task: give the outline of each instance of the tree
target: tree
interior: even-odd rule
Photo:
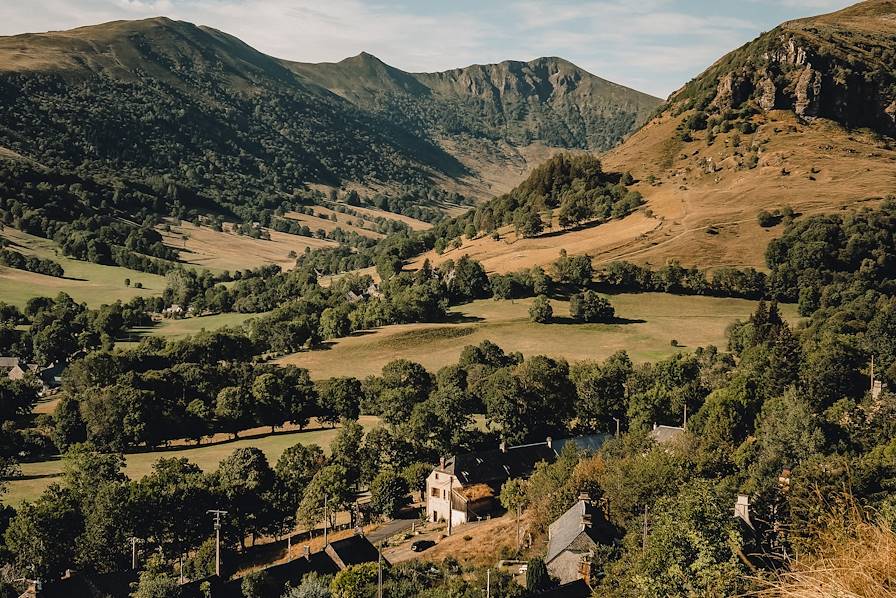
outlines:
[[[575,411],[577,420],[587,429],[615,431],[615,419],[623,420],[626,410],[625,394],[626,383],[633,370],[632,362],[623,350],[610,356],[602,364],[592,361],[583,361],[573,364],[570,371],[570,378],[575,385],[577,397]]]
[[[433,387],[433,378],[420,364],[403,359],[388,362],[382,369],[382,388],[378,400],[381,417],[389,424],[396,425],[409,420],[413,406],[426,400]]]
[[[330,584],[330,591],[333,598],[367,598],[376,594],[376,587],[378,572],[378,563],[364,563],[364,564],[352,566],[337,573]]]
[[[263,452],[253,446],[235,450],[220,463],[215,475],[216,487],[225,499],[229,517],[235,524],[240,545],[244,548],[244,538],[247,533],[251,533],[254,541],[255,536],[266,523],[267,510],[266,495],[272,488],[274,477]]]
[[[326,465],[326,458],[321,447],[315,444],[308,445],[296,444],[284,450],[276,464],[275,471],[278,480],[285,485],[285,490],[299,502],[306,486],[310,483],[316,473]]]
[[[371,500],[371,507],[373,511],[382,515],[387,518],[393,518],[398,515],[402,507],[408,503],[408,485],[404,478],[393,471],[386,470],[379,473],[370,484]]]
[[[59,578],[66,569],[74,562],[76,542],[83,528],[83,523],[78,511],[77,501],[69,490],[53,483],[34,503],[25,502],[18,510],[5,532],[6,547],[14,557],[14,565],[21,574],[44,580],[53,580]]]
[[[336,437],[331,444],[330,448],[331,452],[330,463],[340,465],[345,468],[350,482],[355,485],[359,480],[363,469],[364,458],[361,449],[364,433],[363,427],[357,421],[345,420]]]
[[[178,579],[166,568],[164,561],[160,555],[152,555],[148,561],[145,568],[140,574],[136,590],[131,594],[132,598],[179,598],[182,594]]]
[[[221,389],[216,398],[215,415],[224,429],[232,433],[234,438],[238,437],[239,431],[247,426],[251,420],[252,409],[250,404],[241,388],[232,386]]]
[[[553,310],[549,300],[546,296],[542,295],[536,297],[529,309],[529,317],[530,321],[543,324],[550,322],[553,316]]]
[[[87,438],[86,426],[81,415],[79,402],[66,394],[61,398],[54,411],[53,418],[54,425],[53,436],[54,445],[61,451],[65,451],[70,446],[77,443],[84,442]]]
[[[568,256],[565,249],[561,249],[560,257],[553,263],[552,268],[558,281],[563,282],[582,287],[588,286],[591,282],[593,277],[593,269],[590,256],[584,255]]]
[[[332,308],[327,308],[321,313],[320,326],[321,336],[325,339],[330,339],[343,337],[348,335],[351,330],[351,324],[347,315],[344,310]]]
[[[783,395],[770,399],[764,403],[756,421],[756,456],[752,468],[753,479],[758,481],[778,478],[782,468],[795,466],[822,450],[824,442],[824,437],[817,417],[808,404],[795,390],[790,390]]]
[[[677,494],[661,499],[647,514],[649,531],[643,551],[638,543],[627,543],[626,552],[616,568],[622,577],[609,580],[612,586],[631,588],[635,595],[652,597],[721,596],[739,595],[746,589],[742,581],[746,571],[738,556],[742,543],[735,519],[731,517],[730,494],[704,480],[696,480],[682,487]]]
[[[79,503],[84,504],[91,498],[98,488],[107,483],[127,481],[122,471],[125,463],[123,455],[114,453],[100,453],[90,442],[72,446],[63,456],[63,482]]]
[[[209,480],[198,466],[182,458],[161,458],[154,464],[151,472],[133,484],[134,512],[139,513],[151,513],[152,517],[138,517],[136,535],[161,547],[165,554],[179,554],[202,543],[207,537],[209,528],[207,510],[220,507],[217,498],[213,499]]]
[[[105,482],[96,488],[88,504],[81,508],[84,518],[84,530],[77,542],[77,562],[81,568],[89,569],[102,573],[111,573],[127,569],[130,563],[129,555],[123,548],[134,535],[135,519],[129,483],[123,481]]]
[[[517,547],[519,547],[521,542],[520,529],[520,518],[522,510],[526,505],[527,501],[526,484],[526,480],[518,478],[509,479],[502,485],[499,497],[500,505],[510,513],[515,514],[517,525],[516,534],[517,532]]]
[[[432,470],[432,465],[422,462],[417,462],[409,464],[401,471],[409,490],[413,492],[419,492],[422,501],[426,486],[426,481]]]
[[[553,584],[543,559],[539,558],[533,558],[528,561],[526,576],[526,587],[527,591],[534,594],[545,590],[551,588]]]
[[[572,295],[570,299],[570,315],[575,319],[587,322],[608,322],[612,321],[615,315],[615,310],[608,300],[602,297],[598,294],[590,290],[586,290],[585,292]]]
[[[261,570],[259,571],[254,571],[244,576],[241,585],[241,589],[242,595],[246,598],[266,598],[275,596],[277,592],[276,588],[277,584],[268,572]]]
[[[288,588],[281,598],[331,598],[330,585],[331,580],[329,576],[324,576],[314,571],[311,571],[303,576],[299,585],[293,588]]]
[[[360,381],[353,377],[336,377],[324,381],[319,388],[319,403],[322,414],[320,419],[333,423],[344,419],[349,420],[356,420],[360,414],[360,400],[363,395],[363,389]]]
[[[354,498],[351,481],[347,469],[340,465],[328,465],[320,470],[314,477],[305,489],[299,508],[297,518],[311,530],[327,515],[331,526],[335,525],[336,514],[349,506]]]
[[[542,232],[544,228],[544,224],[540,215],[536,209],[520,209],[515,214],[513,220],[514,229],[517,236],[530,237],[536,236]]]

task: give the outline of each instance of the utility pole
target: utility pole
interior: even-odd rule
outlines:
[[[620,419],[615,417],[612,418],[615,422],[615,436],[619,438],[620,430]]]
[[[137,553],[136,549],[137,545],[140,541],[140,539],[136,537],[130,538],[132,546],[132,570],[136,571],[137,567]]]
[[[684,406],[683,427],[684,429],[688,429],[687,428],[688,410],[687,405],[685,402]]]
[[[453,493],[453,476],[449,474],[449,481],[448,504],[448,537],[452,534],[453,507],[452,503]]]
[[[516,529],[517,543],[518,551],[521,547],[520,521],[521,513],[521,505],[517,503],[516,524]]]
[[[382,541],[380,541],[378,545],[378,573],[377,598],[383,598],[383,589],[382,566]]]
[[[227,511],[221,510],[208,510],[206,514],[213,514],[215,518],[214,526],[216,534],[216,576],[220,577],[221,573],[220,564],[221,566],[220,553],[220,540],[221,518],[222,516],[227,514]]]
[[[645,504],[644,513],[643,535],[642,540],[642,550],[646,550],[646,545],[648,533],[648,508]]]
[[[328,546],[328,497],[325,493],[324,500],[324,543],[325,547]]]
[[[490,569],[491,568],[487,569],[487,583],[486,594],[486,598],[490,598]]]

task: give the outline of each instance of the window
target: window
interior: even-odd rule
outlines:
[[[431,496],[434,497],[438,498],[440,495],[439,489],[434,487],[432,488],[431,489]]]
[[[435,480],[438,480],[439,479],[439,475],[440,474],[436,473],[434,475]]]

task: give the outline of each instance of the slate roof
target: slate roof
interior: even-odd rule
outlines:
[[[583,579],[579,579],[545,591],[538,594],[539,598],[590,598],[592,595],[592,590]]]
[[[20,365],[20,359],[17,357],[0,357],[0,369],[4,368],[11,369],[15,367]]]
[[[573,444],[579,450],[591,454],[596,453],[604,443],[613,437],[611,434],[602,433],[598,434],[561,439],[553,441],[553,448],[558,454],[562,452],[565,444]]]
[[[531,473],[537,463],[541,461],[552,462],[556,457],[555,451],[545,442],[509,447],[504,451],[498,449],[452,456],[446,459],[444,468],[439,470],[453,475],[464,485],[498,482],[512,478],[525,477]]]
[[[341,563],[337,562],[338,565],[348,567],[369,562],[375,562],[379,559],[379,554],[375,546],[363,535],[358,534],[337,541],[331,542],[326,550],[329,554],[332,550],[331,556],[335,555]]]
[[[528,477],[540,461],[553,462],[566,444],[573,444],[580,450],[593,454],[612,436],[608,434],[597,434],[556,440],[552,441],[551,446],[544,442],[509,447],[504,451],[497,449],[451,456],[446,458],[444,467],[438,467],[436,470],[454,475],[463,486],[475,484],[492,484],[512,478]]]
[[[655,425],[652,431],[651,429],[650,436],[659,444],[665,444],[673,440],[685,432],[685,428],[681,427],[659,425]]]
[[[568,510],[549,526],[549,541],[545,560],[547,564],[565,550],[582,553],[587,552],[609,537],[609,528],[600,509],[589,501],[579,500]],[[591,524],[586,526],[585,519],[589,519]]]

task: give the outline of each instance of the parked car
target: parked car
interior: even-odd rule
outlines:
[[[411,550],[414,552],[422,552],[435,545],[435,542],[428,540],[419,540],[411,543]]]

